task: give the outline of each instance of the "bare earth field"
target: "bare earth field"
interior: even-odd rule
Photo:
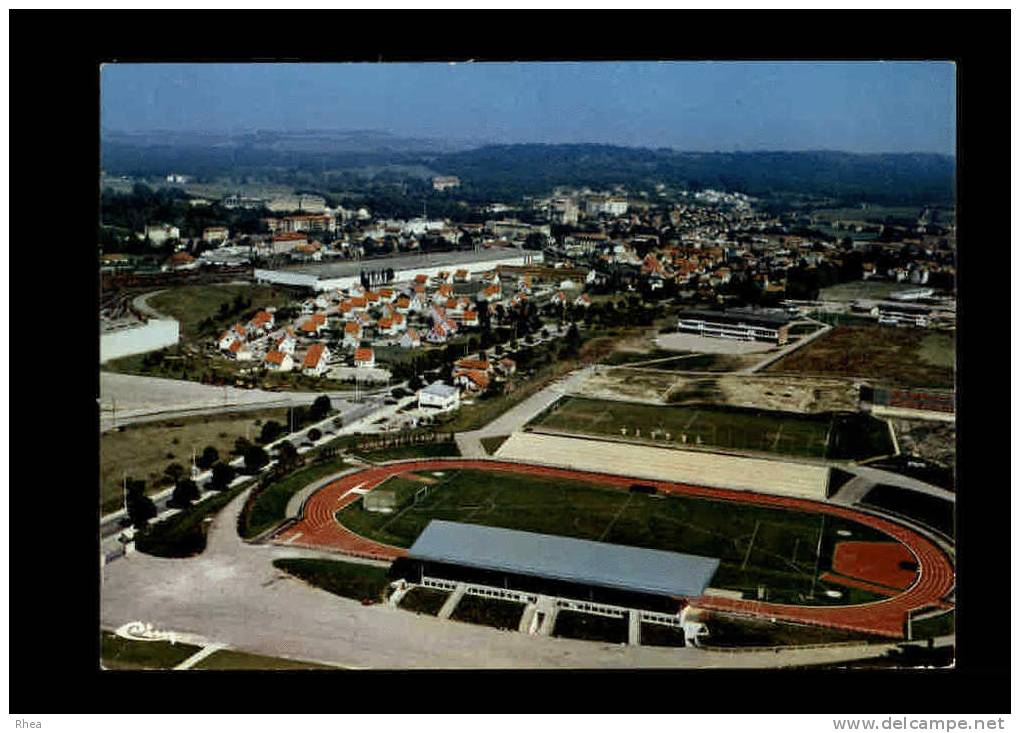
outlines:
[[[918,457],[954,468],[956,460],[956,427],[954,423],[899,419],[893,418],[892,423],[902,453]]]
[[[955,386],[955,339],[953,334],[922,329],[876,326],[837,326],[831,331],[768,367],[767,372],[802,375],[853,377],[874,380],[881,385],[946,388]]]
[[[617,368],[596,373],[582,383],[575,393],[593,398],[623,400],[661,404],[665,402],[676,404],[714,403],[763,409],[799,412],[815,412],[831,410],[856,410],[858,401],[857,391],[851,380],[816,377],[788,377],[766,374],[740,375],[673,375],[669,373],[622,368]]]
[[[676,332],[658,335],[655,341],[656,345],[665,350],[697,352],[707,354],[719,354],[742,355],[763,353],[777,349],[771,344],[757,341],[751,342],[728,339],[706,337],[693,334]]]

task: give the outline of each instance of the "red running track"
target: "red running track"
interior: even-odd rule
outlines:
[[[690,601],[693,607],[824,626],[894,638],[903,638],[907,612],[929,607],[946,607],[944,599],[954,586],[954,569],[946,555],[933,543],[915,531],[886,519],[840,506],[804,499],[640,479],[640,483],[655,485],[660,491],[699,497],[826,514],[851,520],[882,532],[903,544],[915,558],[918,569],[912,584],[902,592],[888,599],[850,606],[800,606],[712,596],[704,596]],[[360,498],[352,489],[370,490],[391,476],[403,472],[466,469],[514,472],[556,478],[587,481],[628,489],[637,479],[585,471],[488,460],[450,459],[397,461],[343,477],[319,490],[305,502],[302,518],[275,537],[274,542],[317,549],[327,549],[362,557],[390,560],[406,555],[405,549],[368,540],[344,528],[335,518],[335,512]]]

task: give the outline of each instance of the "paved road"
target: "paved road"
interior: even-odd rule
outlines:
[[[214,414],[299,405],[309,405],[319,394],[329,394],[336,410],[352,404],[353,393],[349,391],[337,392],[273,392],[255,389],[241,389],[230,386],[213,386],[188,381],[105,372],[100,372],[100,431],[104,432],[116,426],[204,414]],[[366,396],[382,395],[395,386],[362,392]]]
[[[212,642],[259,654],[314,660],[354,668],[544,668],[765,667],[830,663],[880,656],[895,645],[842,647],[781,652],[723,653],[690,648],[680,649],[637,647],[537,637],[426,617],[380,605],[367,607],[311,587],[272,568],[273,558],[311,556],[307,550],[271,545],[246,545],[236,535],[236,519],[245,499],[246,491],[221,512],[211,527],[207,549],[201,556],[185,560],[157,558],[136,553],[105,568],[101,597],[101,624],[110,629],[134,621],[150,622],[159,629],[198,634]]]
[[[585,367],[557,379],[538,392],[523,401],[478,430],[458,433],[455,437],[463,457],[483,457],[487,455],[479,439],[487,437],[505,436],[519,430],[532,419],[563,396],[577,389],[582,382],[595,372],[593,367]]]

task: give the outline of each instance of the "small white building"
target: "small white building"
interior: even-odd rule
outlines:
[[[291,354],[276,350],[270,350],[265,357],[265,364],[267,369],[271,371],[288,372],[292,370],[294,365]]]
[[[457,409],[460,403],[459,390],[455,387],[438,381],[418,391],[418,404],[420,409],[428,408],[443,412]]]

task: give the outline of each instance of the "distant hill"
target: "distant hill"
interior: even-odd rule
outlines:
[[[825,151],[700,153],[582,144],[574,145],[510,145],[490,146],[438,156],[430,164],[475,185],[507,185],[544,190],[556,185],[569,184],[604,188],[614,184],[649,187],[657,181],[696,189],[711,188],[739,191],[756,196],[780,193],[808,194],[884,202],[952,204],[955,187],[955,161],[952,157],[933,154],[883,154],[867,155]]]
[[[460,176],[464,185],[458,194],[472,198],[500,198],[542,194],[558,184],[604,188],[621,183],[631,189],[649,188],[658,182],[695,189],[716,188],[756,195],[803,194],[877,203],[951,205],[955,195],[955,158],[932,154],[855,154],[831,151],[702,153],[591,144],[524,144],[469,147],[468,143],[419,138],[405,138],[374,131],[320,131],[292,132],[254,131],[236,134],[107,132],[101,146],[103,168],[111,174],[158,175],[174,172],[210,177],[254,174],[285,181],[299,172],[303,179],[330,171],[387,171],[400,178],[406,170],[429,171]]]

